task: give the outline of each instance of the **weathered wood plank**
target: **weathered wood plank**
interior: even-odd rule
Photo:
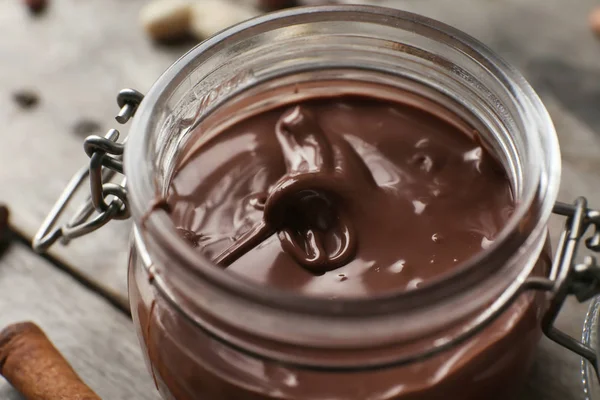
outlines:
[[[46,14],[38,18],[30,18],[20,1],[5,1],[0,3],[0,36],[4,38],[0,43],[0,117],[3,121],[3,130],[1,134],[0,157],[3,167],[0,171],[1,201],[9,204],[12,210],[12,222],[26,237],[31,238],[74,171],[88,161],[82,149],[82,137],[73,133],[75,124],[82,118],[98,121],[102,126],[102,132],[117,125],[114,119],[117,110],[115,96],[122,87],[134,87],[145,92],[167,66],[171,64],[182,52],[181,48],[156,47],[149,42],[137,24],[138,10],[145,1],[96,0],[92,1],[60,0],[52,2]],[[62,260],[82,274],[119,297],[126,305],[126,260],[129,223],[115,223],[95,235],[75,241],[67,248],[55,246],[50,254]],[[39,93],[41,100],[37,108],[25,111],[18,108],[12,101],[12,92],[25,88],[31,88]]]
[[[157,48],[148,42],[137,25],[137,10],[144,1],[92,0],[88,1],[62,0],[54,2],[46,16],[32,21],[16,1],[0,3],[0,35],[8,40],[0,41],[0,55],[4,61],[0,66],[0,116],[5,122],[0,149],[0,159],[7,168],[0,169],[1,201],[9,203],[13,211],[13,223],[26,237],[31,237],[72,172],[87,160],[81,149],[81,138],[71,132],[79,117],[95,119],[108,128],[114,126],[114,96],[121,87],[130,86],[145,91],[164,69],[181,53],[181,49]],[[600,45],[587,28],[587,12],[598,4],[596,0],[569,2],[562,0],[502,0],[492,1],[470,0],[429,0],[415,1],[389,0],[382,3],[434,17],[457,27],[480,39],[521,69],[541,95],[555,121],[561,142],[564,164],[561,199],[568,200],[579,194],[585,194],[593,204],[600,205],[600,188],[598,184],[600,115],[596,109],[600,95]],[[127,223],[116,223],[89,238],[79,239],[66,248],[56,246],[53,254],[90,279],[118,296],[125,303]],[[545,340],[541,345],[540,356],[523,399],[580,399],[579,359]],[[580,334],[585,306],[569,301],[557,324],[577,338]],[[38,109],[26,111],[18,110],[11,100],[11,92],[21,88],[35,88],[43,98]],[[83,330],[81,326],[74,322],[54,331],[59,337]],[[20,319],[27,307],[11,306],[16,320]],[[556,222],[552,224],[554,237],[561,223]],[[0,288],[4,267],[0,264]],[[63,307],[69,309],[68,301]]]
[[[133,399],[154,400],[159,399],[151,378],[145,367],[131,321],[121,312],[117,310],[96,294],[86,289],[73,279],[48,263],[21,244],[15,244],[4,254],[0,266],[0,329],[8,324],[29,319],[40,325],[86,383],[104,399],[127,400]],[[15,400],[21,397],[0,377],[0,398]]]

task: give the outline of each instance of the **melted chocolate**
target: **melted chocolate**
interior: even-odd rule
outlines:
[[[319,296],[364,296],[387,291],[413,289],[425,281],[441,276],[491,244],[508,219],[514,207],[509,181],[497,160],[482,145],[476,132],[457,116],[453,119],[407,105],[363,96],[346,95],[305,101],[298,105],[281,107],[253,116],[233,125],[202,145],[178,170],[174,176],[168,200],[173,220],[185,238],[206,255],[232,272],[262,284]]]
[[[423,100],[423,108],[359,95],[330,96],[274,108],[246,118],[212,136],[201,136],[185,154],[173,180],[165,208],[171,216],[184,240],[225,269],[260,284],[312,296],[357,297],[416,288],[423,282],[442,276],[492,243],[515,207],[507,176],[497,160],[488,152],[471,126],[449,111]],[[543,294],[522,294],[500,317],[473,338],[431,358],[401,366],[353,373],[305,370],[254,358],[206,335],[161,297],[148,301],[149,282],[134,276],[132,267],[130,277],[133,312],[156,381],[165,398],[184,400],[318,400],[333,399],[356,400],[499,400],[509,398],[526,376],[540,334],[539,318],[545,299]],[[279,344],[233,331],[251,344],[277,350]],[[546,248],[538,261],[534,274],[544,275],[550,262]],[[365,326],[365,341],[370,340]]]
[[[314,273],[319,274],[343,265],[351,260],[355,253],[357,236],[348,217],[348,207],[353,199],[348,193],[353,185],[352,180],[363,178],[359,175],[353,177],[351,158],[363,171],[367,171],[365,164],[351,151],[340,151],[334,154],[334,149],[312,114],[298,105],[284,114],[278,122],[275,131],[286,165],[287,173],[264,193],[256,194],[253,198],[265,200],[253,203],[255,208],[263,211],[262,221],[246,233],[216,259],[218,265],[228,265],[277,232],[283,250],[297,262]],[[373,189],[377,188],[371,175],[367,172],[368,179]]]

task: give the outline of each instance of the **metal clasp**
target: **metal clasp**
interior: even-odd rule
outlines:
[[[117,173],[123,174],[122,158],[126,139],[118,144],[120,134],[118,130],[112,129],[103,137],[94,135],[87,138],[84,143],[84,150],[90,158],[89,164],[81,168],[71,179],[33,239],[32,246],[35,251],[44,252],[59,239],[66,245],[70,240],[94,231],[100,228],[113,219],[121,220],[129,218],[130,214],[127,197],[126,178],[124,177],[120,184],[110,182]],[[141,93],[132,89],[122,89],[117,96],[117,102],[120,109],[116,119],[120,124],[126,124],[135,113],[143,98]],[[57,222],[76,193],[89,176],[91,195],[79,208],[70,220],[62,226],[55,227]]]
[[[600,211],[589,209],[585,198],[579,196],[573,204],[568,204],[557,202],[554,207],[553,213],[567,217],[565,227],[561,233],[552,268],[548,279],[539,280],[540,288],[548,290],[552,293],[551,302],[542,320],[542,329],[548,338],[583,357],[592,364],[598,377],[598,357],[596,351],[554,327],[555,320],[567,296],[574,295],[580,303],[600,294],[600,269],[595,256],[586,256],[582,263],[575,263],[580,240],[584,237],[588,229],[593,225],[594,233],[585,240],[586,247],[595,252],[600,251]],[[530,285],[536,282],[530,279]]]

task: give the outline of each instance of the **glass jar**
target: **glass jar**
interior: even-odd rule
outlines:
[[[545,110],[524,80],[480,45],[452,29],[420,17],[382,8],[332,8],[297,10],[266,16],[226,31],[195,48],[169,69],[145,98],[132,125],[125,161],[132,212],[137,225],[130,266],[130,296],[134,319],[158,387],[165,398],[225,400],[262,399],[326,400],[437,399],[453,393],[460,399],[506,398],[525,376],[541,331],[540,320],[545,304],[545,294],[524,293],[515,300],[494,323],[473,338],[428,359],[420,359],[425,351],[450,340],[476,319],[516,281],[547,274],[551,263],[545,245],[547,234],[546,223],[555,200],[559,176],[560,159],[555,132]],[[485,138],[502,160],[510,176],[520,207],[494,247],[451,277],[408,294],[365,300],[323,300],[302,298],[251,284],[216,268],[176,236],[171,220],[160,208],[153,209],[153,199],[164,196],[181,150],[199,139],[194,131],[210,132],[223,119],[236,120],[245,112],[289,100],[290,90],[274,90],[289,85],[304,85],[303,96],[317,96],[325,79],[376,83],[398,87],[442,104],[494,136]],[[166,296],[156,294],[150,281],[160,277]],[[259,94],[268,92],[263,102],[255,100]]]
[[[220,33],[195,47],[164,72],[138,107],[133,96],[119,98],[124,121],[136,110],[125,151],[126,193],[106,184],[91,196],[96,209],[110,217],[132,215],[134,224],[129,265],[130,302],[135,324],[157,387],[165,399],[247,400],[272,399],[309,400],[505,399],[525,377],[543,328],[551,338],[588,357],[590,349],[554,330],[552,323],[573,281],[572,262],[578,240],[590,223],[589,210],[582,199],[574,206],[555,204],[560,178],[560,155],[554,127],[542,103],[523,77],[479,42],[444,24],[413,14],[385,8],[364,6],[326,6],[286,10],[247,21]],[[387,85],[435,101],[467,120],[480,131],[509,174],[517,204],[515,213],[492,245],[447,276],[410,291],[364,299],[332,299],[309,298],[257,285],[214,266],[180,237],[161,203],[182,151],[199,138],[194,132],[205,131],[276,101],[290,101],[291,92],[276,89],[292,85],[305,85],[304,95],[316,96],[323,90],[318,83],[326,80]],[[102,184],[101,165],[119,171],[122,148],[113,144],[110,134],[104,141],[94,138],[86,149],[92,158],[91,178]],[[569,218],[554,264],[549,254],[547,222],[553,209]],[[59,212],[53,212],[36,238],[39,247]],[[116,155],[112,161],[93,161],[98,152]],[[70,234],[67,228],[51,238]],[[102,200],[114,195],[112,204]]]

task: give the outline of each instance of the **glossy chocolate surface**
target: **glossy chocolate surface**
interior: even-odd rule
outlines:
[[[362,298],[397,291],[413,290],[429,280],[440,279],[493,242],[515,208],[507,173],[481,142],[479,133],[467,122],[439,104],[401,92],[398,101],[355,93],[335,94],[345,84],[330,84],[331,95],[283,103],[274,100],[270,108],[238,117],[240,109],[221,109],[224,119],[232,118],[225,129],[198,129],[173,176],[167,203],[159,202],[169,212],[183,238],[227,273],[237,274],[256,283],[309,296]],[[168,398],[180,400],[453,400],[508,399],[525,379],[540,333],[539,320],[545,300],[543,294],[524,293],[495,321],[471,339],[433,357],[401,366],[353,372],[305,369],[251,356],[229,345],[227,334],[221,342],[197,327],[161,297],[149,298],[150,285],[135,266],[130,277],[133,312],[159,390]],[[277,352],[280,344],[233,327],[226,332],[270,352]],[[546,248],[537,263],[533,274],[545,274],[550,261]],[[449,335],[468,321],[458,321],[438,334]],[[258,104],[273,92],[250,97],[246,104]],[[326,347],[317,353],[324,365],[329,365]],[[316,354],[313,348],[296,347],[294,352]],[[392,354],[399,349],[394,345],[376,350]],[[364,327],[365,347],[370,341],[368,324]],[[347,349],[349,359],[365,349]]]
[[[357,95],[343,95],[309,100],[272,109],[240,121],[204,143],[175,173],[168,200],[175,224],[194,247],[230,271],[262,284],[315,296],[334,297],[356,297],[391,291],[414,289],[425,281],[441,276],[491,244],[515,208],[509,181],[498,161],[483,146],[476,131],[460,118],[436,109],[420,109],[411,105]]]

